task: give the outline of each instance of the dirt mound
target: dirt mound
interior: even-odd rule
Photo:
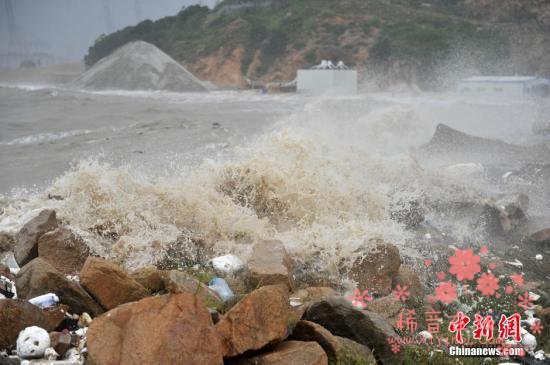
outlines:
[[[182,66],[154,45],[141,41],[136,41],[125,45],[110,55],[101,60],[90,69],[81,75],[73,82],[73,86],[80,89],[97,90],[162,90],[182,92],[191,92],[208,91],[207,87]]]

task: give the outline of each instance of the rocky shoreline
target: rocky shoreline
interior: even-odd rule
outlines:
[[[368,253],[356,261],[348,274],[361,288],[351,297],[328,285],[320,286],[302,279],[282,243],[276,240],[255,242],[247,264],[232,254],[211,259],[202,267],[177,266],[178,257],[170,255],[156,267],[145,267],[129,273],[116,263],[94,255],[83,239],[57,219],[54,210],[44,210],[24,225],[14,238],[2,235],[2,251],[11,251],[19,268],[0,265],[3,286],[0,304],[0,364],[104,365],[127,364],[286,364],[290,365],[353,364],[407,364],[411,363],[454,364],[457,359],[446,356],[443,350],[433,346],[434,335],[421,324],[408,335],[397,325],[399,313],[419,313],[434,308],[442,312],[444,318],[449,319],[457,307],[434,301],[428,294],[429,285],[417,268],[403,264],[398,247],[381,241]],[[541,303],[531,308],[545,329],[539,342],[549,338],[550,318],[549,298],[541,285],[534,282],[522,283],[524,287],[542,294]],[[536,339],[533,347],[531,343],[521,343],[531,354],[534,363],[544,363],[545,353],[537,348]],[[475,358],[461,358],[459,364],[475,364]],[[483,364],[498,364],[498,358],[487,358]],[[546,243],[545,230],[534,237]],[[425,268],[430,268],[432,262],[426,259]],[[410,297],[406,304],[399,296]]]

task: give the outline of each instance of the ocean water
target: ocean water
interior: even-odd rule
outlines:
[[[270,238],[281,239],[294,258],[309,268],[337,276],[340,268],[352,262],[378,239],[398,245],[403,255],[421,257],[422,250],[413,232],[390,218],[391,207],[417,201],[426,206],[428,220],[451,231],[456,239],[472,239],[471,227],[439,213],[434,206],[475,201],[520,191],[531,196],[530,215],[548,215],[547,188],[523,181],[497,181],[488,171],[496,166],[482,166],[471,171],[467,167],[478,162],[466,160],[457,168],[431,163],[430,158],[419,158],[415,152],[429,140],[440,122],[464,132],[526,146],[548,142],[530,131],[539,107],[531,103],[483,103],[460,100],[451,94],[368,94],[349,97],[281,95],[264,95],[253,92],[216,92],[205,94],[106,91],[93,93],[27,85],[23,87],[0,87],[0,231],[16,232],[24,222],[46,207],[55,208],[61,220],[83,234],[98,253],[115,259],[132,268],[150,264],[162,257],[167,246],[180,237],[205,241],[216,254],[234,253],[247,259],[253,241]]]

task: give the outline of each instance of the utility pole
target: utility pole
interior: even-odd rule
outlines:
[[[16,30],[14,14],[13,9],[13,5],[11,1],[12,0],[4,0],[4,3],[6,12],[8,28],[10,43],[12,44],[16,43]]]
[[[110,0],[103,0],[103,5],[104,15],[107,31],[108,33],[112,33],[114,31],[114,27],[112,19],[110,6],[109,1]]]

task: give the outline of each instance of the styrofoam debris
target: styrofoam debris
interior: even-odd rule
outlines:
[[[526,348],[527,351],[532,352],[536,349],[537,343],[535,336],[530,333],[526,331],[525,332],[522,336],[522,340],[521,341],[522,345]]]
[[[419,331],[419,335],[423,337],[424,339],[429,340],[433,338],[433,335],[429,332],[425,330],[420,332]]]
[[[211,260],[211,264],[218,275],[228,275],[239,271],[243,269],[245,265],[240,258],[231,254],[222,256],[216,257]]]
[[[16,350],[19,357],[26,359],[35,358],[39,358],[43,357],[46,350],[50,345],[50,338],[47,331],[37,326],[32,326],[26,328],[20,332],[16,342]]]
[[[84,311],[78,320],[78,325],[81,327],[89,327],[93,320],[89,314],[85,312]]]
[[[19,273],[20,269],[21,268],[16,268],[10,267],[9,269],[11,274],[16,275]]]
[[[59,298],[56,294],[52,293],[49,293],[42,295],[32,298],[28,300],[31,304],[33,304],[42,308],[47,308],[52,307],[58,304],[59,302]]]
[[[522,268],[523,266],[523,264],[517,259],[513,260],[515,261],[506,261],[504,262],[515,267]]]
[[[535,359],[541,361],[545,360],[546,356],[543,350],[540,350],[536,352],[534,356]]]
[[[50,347],[49,347],[45,350],[44,357],[45,359],[50,360],[56,360],[59,356],[59,355],[55,350],[54,348]]]
[[[295,307],[299,306],[303,304],[300,298],[296,297],[290,297],[289,300],[290,306]]]
[[[541,254],[537,254],[535,257],[535,258],[537,261],[541,261],[543,260],[543,256]]]

